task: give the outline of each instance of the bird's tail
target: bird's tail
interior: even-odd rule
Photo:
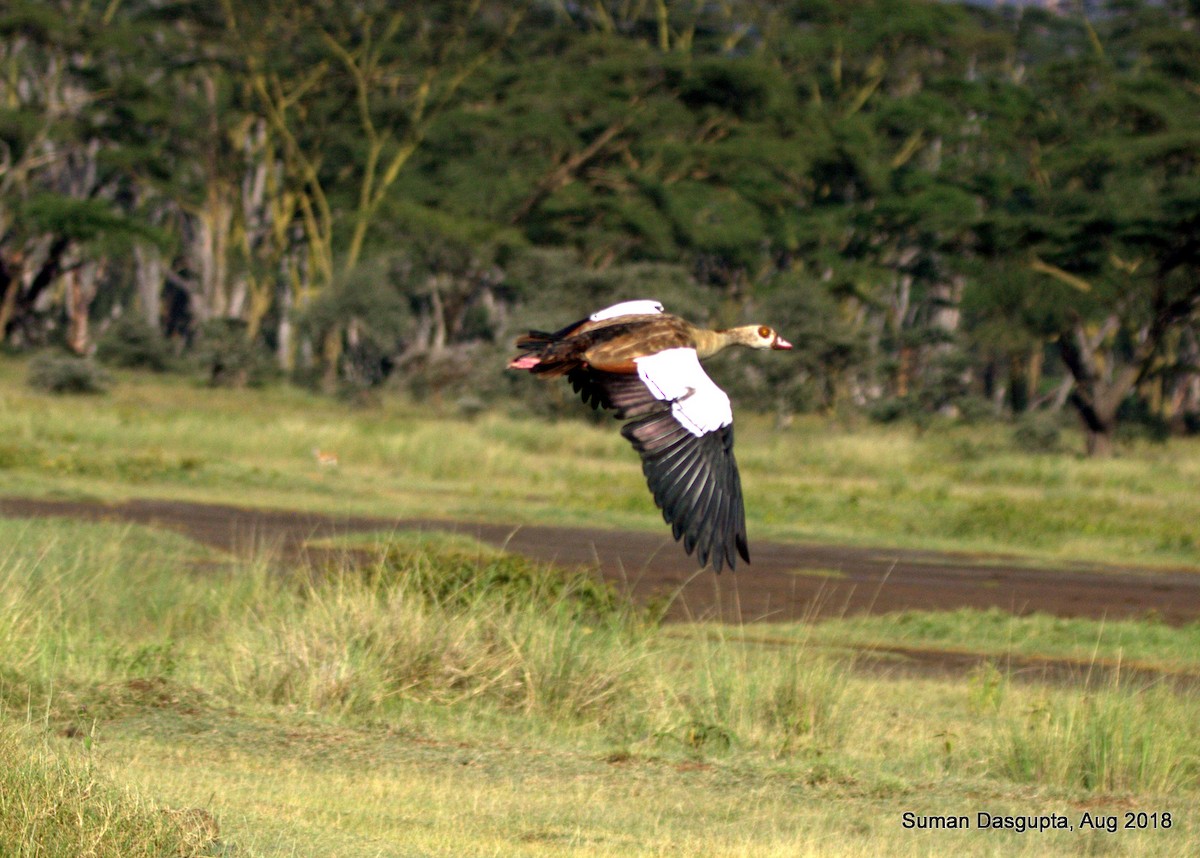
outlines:
[[[578,357],[571,353],[571,349],[561,341],[581,323],[577,322],[555,332],[532,330],[516,339],[516,346],[522,353],[508,362],[508,368],[526,370],[534,373],[555,376],[564,374],[578,364]]]
[[[516,339],[516,347],[521,350],[521,354],[509,361],[508,368],[534,371],[538,372],[546,351],[555,342],[555,334],[540,331],[532,331]]]

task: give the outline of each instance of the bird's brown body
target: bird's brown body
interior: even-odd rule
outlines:
[[[575,366],[582,364],[599,371],[619,373],[636,372],[635,359],[674,348],[692,348],[701,359],[710,357],[731,346],[779,348],[780,339],[774,332],[759,326],[746,326],[714,331],[698,327],[677,316],[666,314],[639,314],[618,316],[597,321],[583,320],[552,334],[533,332],[517,339],[517,347],[538,352],[539,362],[533,371],[540,374],[563,375]]]

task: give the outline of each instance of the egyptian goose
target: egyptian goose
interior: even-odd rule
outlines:
[[[734,569],[737,555],[750,562],[739,473],[733,453],[732,411],[729,398],[705,373],[699,361],[735,344],[758,349],[790,350],[793,346],[769,327],[753,325],[715,331],[699,328],[676,316],[664,313],[660,302],[639,299],[616,304],[552,333],[532,331],[516,340],[521,353],[507,366],[547,377],[565,376],[587,404],[612,410],[617,418],[628,420],[621,431],[641,456],[648,485],[675,537],[690,555],[694,550],[702,568],[710,562],[718,574],[726,563]]]

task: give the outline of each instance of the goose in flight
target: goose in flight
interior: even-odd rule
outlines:
[[[641,456],[645,476],[658,507],[689,555],[694,551],[701,567],[710,563],[718,574],[726,563],[733,570],[738,555],[750,562],[739,473],[733,453],[733,432],[730,399],[704,371],[699,361],[734,345],[760,349],[790,350],[792,345],[767,326],[752,325],[714,331],[696,327],[679,317],[667,314],[656,300],[623,301],[552,333],[532,331],[516,340],[520,353],[507,366],[547,377],[565,376],[587,404],[612,411],[616,417],[628,421],[621,431]]]

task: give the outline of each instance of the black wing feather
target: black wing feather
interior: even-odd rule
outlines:
[[[597,408],[613,411],[617,418],[626,419],[661,409],[664,404],[653,396],[636,373],[614,373],[598,371],[581,365],[568,370],[567,378],[576,392],[580,394],[585,403]]]
[[[731,425],[697,437],[673,417],[670,403],[657,399],[636,373],[605,373],[582,365],[569,370],[567,378],[586,404],[613,412],[617,418],[629,420],[621,431],[639,453],[649,488],[676,540],[682,540],[686,553],[695,554],[701,566],[711,564],[718,573],[726,565],[735,569],[738,556],[749,562],[744,509],[739,474],[733,452],[733,430]]]
[[[740,477],[732,451],[733,431],[731,425],[697,437],[677,422],[667,409],[627,423],[622,432],[642,457],[644,474],[656,502],[671,525],[676,539],[682,539],[687,553],[695,552],[701,565],[711,564],[718,573],[726,564],[733,570],[739,556],[749,561]]]

